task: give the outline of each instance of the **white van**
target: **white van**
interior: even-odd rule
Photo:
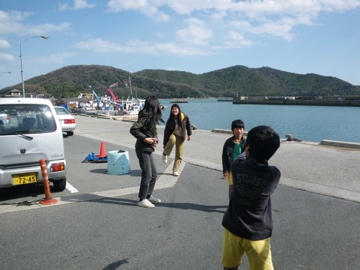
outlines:
[[[0,188],[4,188],[19,185],[43,182],[43,178],[40,165],[40,159],[46,159],[48,177],[49,181],[53,183],[55,191],[63,191],[66,186],[66,164],[62,129],[54,108],[50,101],[46,99],[30,98],[0,98],[0,111],[4,112],[10,116],[10,123],[6,125],[0,119]]]

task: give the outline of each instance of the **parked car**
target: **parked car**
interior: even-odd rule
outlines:
[[[54,106],[55,110],[60,121],[60,124],[62,128],[63,132],[67,133],[68,136],[72,136],[74,133],[74,132],[76,125],[75,119],[73,115],[65,108],[61,106]]]
[[[0,111],[0,125],[9,125],[10,123],[10,115],[7,113],[3,111]]]
[[[43,178],[40,163],[43,158],[46,162],[46,167],[48,175],[48,180],[53,183],[55,191],[63,191],[66,187],[66,165],[63,135],[59,120],[57,116],[54,108],[50,101],[46,99],[28,98],[0,98],[0,110],[9,112],[11,123],[0,127],[0,143],[1,147],[0,156],[0,188],[5,188],[19,185],[37,183],[43,182]]]

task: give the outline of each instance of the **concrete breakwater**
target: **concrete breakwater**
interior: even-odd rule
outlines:
[[[320,100],[322,99],[316,100],[311,100],[277,99],[246,99],[244,100],[239,97],[234,97],[233,100],[233,104],[248,104],[271,105],[297,105],[320,106],[341,106],[360,107],[360,100]]]

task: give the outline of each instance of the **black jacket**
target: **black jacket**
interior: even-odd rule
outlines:
[[[136,150],[138,150],[148,152],[153,152],[154,148],[149,144],[145,142],[144,141],[145,138],[157,138],[158,135],[157,132],[156,124],[154,119],[149,117],[142,117],[135,122],[130,129],[130,133],[137,139],[135,146]]]
[[[234,136],[232,136],[225,141],[223,148],[222,157],[223,173],[229,173],[231,166],[232,162],[232,158],[234,147],[234,141],[233,143]],[[246,137],[243,136],[241,141],[243,146],[242,153],[244,152],[244,145],[246,141]]]
[[[183,113],[182,112],[180,116],[180,120],[182,131],[182,137],[184,141],[186,138],[186,133],[187,131],[187,135],[190,136],[192,135],[192,131],[189,118],[188,117],[188,116]],[[169,139],[170,135],[172,135],[175,130],[175,121],[171,116],[167,121],[165,128],[164,133],[163,145],[166,145]]]
[[[254,241],[267,239],[272,235],[273,223],[272,218],[271,195],[277,187],[280,180],[281,173],[277,167],[266,164],[257,164],[255,160],[250,158],[242,162],[239,156],[232,164],[233,183],[234,187],[228,208],[223,218],[222,225],[233,234],[239,237]]]

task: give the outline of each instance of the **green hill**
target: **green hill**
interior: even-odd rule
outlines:
[[[123,80],[131,81],[132,94],[141,98],[152,95],[162,98],[178,98],[231,97],[238,95],[258,96],[263,95],[269,96],[273,95],[284,96],[308,96],[323,95],[327,96],[340,95],[360,95],[360,86],[355,86],[342,80],[332,77],[321,76],[316,74],[297,74],[278,70],[267,67],[257,68],[248,68],[244,66],[235,66],[201,74],[196,74],[180,71],[152,70],[148,69],[133,73],[120,69],[108,66],[94,65],[77,65],[64,67],[44,75],[38,76],[25,81],[26,93],[43,94],[57,98],[62,97],[75,97],[82,93],[90,93],[92,88],[99,95],[108,94],[107,89],[113,83],[118,82],[119,86],[111,89],[117,97],[130,95],[130,88],[125,87]],[[2,89],[0,94],[7,94],[13,89],[22,89],[20,84]]]

